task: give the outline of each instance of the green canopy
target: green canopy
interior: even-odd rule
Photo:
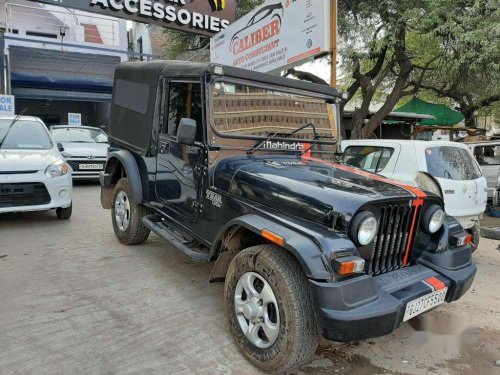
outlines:
[[[408,102],[408,103],[394,110],[397,112],[404,112],[428,115],[432,115],[436,118],[433,120],[428,119],[420,121],[420,125],[429,126],[452,126],[464,120],[464,117],[462,113],[455,111],[444,105],[430,103],[415,97]]]

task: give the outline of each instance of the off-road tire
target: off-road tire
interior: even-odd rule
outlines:
[[[225,308],[226,320],[238,348],[247,359],[257,367],[266,371],[282,373],[290,371],[310,361],[319,343],[319,335],[310,292],[307,280],[301,268],[295,259],[283,249],[273,245],[260,245],[245,249],[236,255],[232,261],[226,274],[225,289]],[[280,319],[280,331],[276,342],[269,349],[259,349],[250,342],[240,328],[234,307],[235,289],[240,277],[247,272],[256,272],[266,280],[271,287],[277,299]]]
[[[66,208],[62,208],[60,207],[56,209],[56,214],[58,219],[63,220],[69,220],[72,215],[72,203],[70,206]]]
[[[500,240],[500,227],[481,227],[481,231],[480,232],[481,236],[489,239]]]
[[[129,182],[127,178],[122,178],[117,183],[114,188],[112,202],[111,214],[114,231],[116,236],[121,243],[128,245],[135,245],[144,243],[150,235],[150,230],[142,224],[142,219],[143,217],[151,214],[150,209],[141,204],[135,204],[131,201],[129,201],[130,207],[130,222],[127,229],[124,231],[120,231],[116,222],[114,205],[116,197],[120,191],[124,191],[129,199],[132,197],[132,191]]]

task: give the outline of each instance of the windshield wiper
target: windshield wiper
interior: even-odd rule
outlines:
[[[247,151],[247,155],[250,155],[261,148],[262,146],[263,145],[275,137],[280,132],[277,132],[265,139],[260,141],[255,145]],[[300,131],[310,126],[313,130],[314,136],[314,138],[317,144],[318,136],[314,123],[308,123],[288,134],[286,134],[286,137],[288,137],[299,132]]]
[[[24,114],[27,110],[27,108],[26,108],[22,110],[20,114],[17,115],[9,125],[7,128],[7,130],[4,136],[0,142],[0,148],[2,148],[2,146],[8,135],[10,131],[14,125]]]

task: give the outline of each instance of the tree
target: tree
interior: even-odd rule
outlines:
[[[472,127],[476,125],[475,117],[478,111],[500,101],[500,30],[498,26],[500,22],[500,9],[498,1],[486,0],[436,0],[431,3],[429,14],[421,25],[421,31],[427,41],[431,41],[430,46],[437,44],[438,48],[432,53],[436,53],[440,56],[430,69],[426,73],[424,79],[420,82],[412,82],[416,87],[432,92],[439,97],[444,97],[452,99],[464,116],[466,126]]]

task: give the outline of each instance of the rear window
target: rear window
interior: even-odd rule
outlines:
[[[384,170],[394,152],[394,148],[384,147],[362,146],[350,146],[345,150],[343,159],[346,164],[366,170],[374,173],[378,173]]]
[[[428,173],[435,177],[453,180],[473,180],[478,178],[481,176],[481,172],[470,152],[468,150],[457,147],[447,146],[429,147],[425,150]]]

